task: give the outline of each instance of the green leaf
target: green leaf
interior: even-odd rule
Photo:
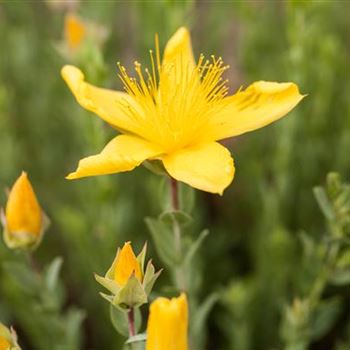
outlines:
[[[40,288],[40,280],[38,275],[22,263],[16,262],[5,262],[3,266],[5,271],[14,278],[17,284],[21,287],[23,291],[33,295],[37,295]]]
[[[318,203],[320,208],[327,219],[327,220],[332,221],[335,217],[334,213],[333,208],[324,189],[323,188],[318,186],[313,188],[314,195]]]
[[[344,250],[338,258],[336,264],[335,268],[332,274],[330,279],[330,283],[334,285],[342,286],[350,283],[350,251],[346,250]]]
[[[127,311],[123,311],[120,309],[112,305],[110,305],[110,315],[111,321],[114,327],[117,331],[120,334],[126,337],[129,337],[129,331],[128,322]],[[134,313],[135,331],[137,332],[140,330],[142,322],[142,316],[139,308],[134,308]]]
[[[178,261],[174,247],[174,239],[172,229],[173,231],[172,225],[166,224],[162,221],[156,219],[150,218],[146,218],[145,221],[148,227],[152,237],[158,254],[160,258],[166,265],[171,266],[178,263]]]
[[[67,313],[65,319],[65,323],[66,335],[65,333],[66,340],[70,345],[71,343],[72,348],[76,349],[81,348],[80,344],[81,342],[81,338],[80,340],[81,335],[80,328],[81,330],[82,323],[86,317],[86,312],[75,308],[70,308]]]
[[[330,283],[337,286],[342,286],[350,284],[350,270],[335,270],[332,275],[330,279]]]
[[[204,328],[208,317],[210,312],[215,304],[219,299],[219,294],[215,292],[211,294],[210,294],[198,308],[196,311],[192,320],[192,328],[194,336],[194,338],[196,338],[200,339],[205,332]]]
[[[311,328],[312,334],[312,338],[316,340],[322,337],[327,333],[334,323],[338,317],[341,311],[341,303],[339,299],[330,299],[332,300],[321,301],[318,305],[312,317]]]
[[[63,258],[61,257],[56,257],[45,270],[44,274],[45,284],[48,290],[50,291],[54,291],[57,287],[58,281],[59,283],[59,275],[63,262]]]
[[[336,198],[340,192],[342,187],[342,182],[341,178],[339,174],[334,172],[332,172],[327,175],[327,191],[329,194],[331,198]]]
[[[206,238],[209,234],[209,230],[205,229],[200,233],[198,237],[191,245],[185,257],[184,262],[186,265],[190,265],[192,261],[192,260],[196,254]]]
[[[169,225],[173,225],[175,221],[176,222],[180,225],[182,226],[186,226],[187,225],[193,220],[191,216],[185,212],[183,211],[178,210],[176,211],[166,211],[161,214],[160,213],[159,220],[162,221],[164,224]]]

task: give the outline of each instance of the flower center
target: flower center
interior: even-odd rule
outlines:
[[[211,60],[206,60],[204,55],[200,55],[197,65],[192,64],[189,59],[187,60],[180,55],[173,61],[160,63],[158,44],[156,39],[156,56],[150,49],[151,70],[146,69],[143,71],[140,63],[136,62],[134,64],[137,78],[129,76],[125,67],[117,63],[120,71],[119,76],[123,83],[126,91],[133,98],[134,104],[125,104],[125,109],[130,118],[139,126],[140,136],[154,143],[161,145],[166,153],[191,145],[205,128],[210,117],[225,105],[224,98],[228,93],[227,80],[222,79],[222,75],[228,67],[223,65],[222,59],[211,56]]]

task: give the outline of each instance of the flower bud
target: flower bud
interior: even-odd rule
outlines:
[[[162,297],[155,300],[150,307],[150,312],[147,329],[147,335],[146,350],[188,350],[188,306],[187,299],[185,294],[181,294],[178,298],[167,299]]]
[[[64,31],[64,35],[65,41],[67,45],[70,50],[74,50],[78,48],[86,35],[86,26],[82,20],[74,14],[73,13],[69,13],[65,15]]]
[[[17,338],[16,333],[12,329],[10,330],[5,326],[1,323],[0,324],[0,350],[21,350],[17,342]]]
[[[26,173],[22,172],[10,191],[6,207],[6,213],[2,212],[2,221],[4,228],[4,238],[5,242],[9,248],[22,248],[24,249],[36,247],[40,242],[43,234],[48,225],[48,220],[41,209],[31,184]]]
[[[94,275],[97,281],[112,293],[112,295],[108,295],[101,293],[102,296],[115,306],[124,309],[138,307],[147,302],[150,293],[156,280],[162,271],[155,272],[155,269],[151,261],[149,261],[145,270],[146,243],[140,254],[136,258],[130,242],[124,244],[123,249],[118,249],[117,254],[112,265],[104,277]]]

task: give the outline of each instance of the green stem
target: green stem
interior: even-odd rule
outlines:
[[[128,325],[129,333],[129,338],[130,338],[136,335],[135,324],[134,308],[130,308],[127,312]],[[135,345],[134,343],[130,343],[129,346],[130,350],[137,350],[135,349]]]
[[[129,337],[132,337],[136,335],[135,328],[134,312],[134,308],[131,308],[127,313],[128,322],[129,332]]]
[[[175,249],[179,262],[174,268],[175,282],[178,289],[185,292],[187,288],[186,283],[186,275],[184,270],[184,266],[182,260],[183,257],[182,252],[182,236],[181,227],[176,219],[174,217],[173,223],[174,245]],[[179,205],[178,188],[178,183],[176,179],[170,178],[169,182],[170,188],[172,208],[174,211],[178,211],[180,209]]]

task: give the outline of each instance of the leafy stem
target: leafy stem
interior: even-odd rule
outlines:
[[[182,244],[182,232],[181,227],[179,223],[174,216],[172,226],[173,224],[173,229],[174,245],[176,253],[179,263],[175,266],[174,270],[176,287],[182,291],[186,291],[187,287],[186,284],[186,280],[183,261]],[[178,181],[172,178],[171,177],[169,181],[171,197],[171,202],[173,211],[179,211],[180,209],[179,200],[179,196]]]

